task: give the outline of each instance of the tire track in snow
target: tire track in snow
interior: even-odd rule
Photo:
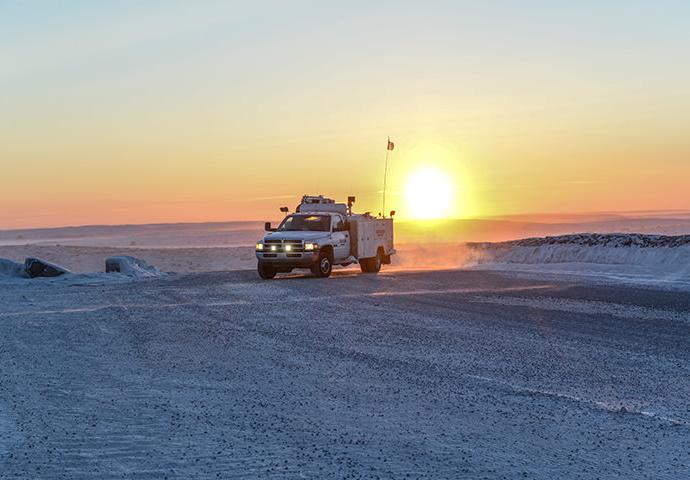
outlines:
[[[238,305],[318,302],[326,300],[359,298],[366,297],[391,297],[425,295],[470,294],[490,292],[515,292],[548,289],[553,288],[552,284],[518,287],[509,287],[497,289],[484,288],[421,289],[405,291],[383,291],[315,296],[293,296],[281,299],[258,300],[241,300],[214,302],[185,302],[149,303],[104,304],[78,308],[58,309],[6,312],[0,313],[0,318],[24,316],[61,314],[92,313],[109,309],[147,309],[193,307],[221,307]]]
[[[562,400],[582,405],[594,410],[608,412],[618,414],[630,414],[639,415],[673,425],[678,426],[690,426],[690,421],[683,419],[665,416],[652,411],[639,409],[622,403],[618,405],[608,402],[590,399],[570,394],[521,386],[493,378],[476,375],[467,375],[467,377],[482,381],[505,388],[516,394],[529,396],[542,397]]]
[[[575,300],[562,298],[548,297],[533,298],[505,296],[476,296],[471,299],[471,302],[503,305],[507,306],[532,308],[542,310],[559,311],[592,315],[601,314],[630,319],[656,319],[661,320],[690,322],[690,312],[683,312],[639,306],[589,300]]]

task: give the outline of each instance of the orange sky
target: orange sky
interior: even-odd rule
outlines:
[[[611,7],[586,2],[578,6],[544,6],[529,12],[519,3],[503,2],[499,8],[443,1],[433,9],[414,3],[372,7],[362,2],[340,7],[298,2],[291,6],[271,2],[238,10],[219,2],[197,8],[183,2],[125,2],[117,8],[77,1],[65,10],[48,6],[39,16],[27,6],[13,5],[0,18],[0,87],[3,93],[0,121],[0,228],[273,218],[279,205],[294,205],[302,193],[323,193],[339,199],[356,194],[360,209],[378,212],[387,134],[397,143],[391,161],[388,204],[403,218],[411,216],[404,187],[416,170],[431,166],[450,178],[454,191],[448,216],[467,217],[543,212],[690,209],[690,93],[690,62],[687,6],[680,2],[660,7],[632,1],[625,12],[609,15]]]

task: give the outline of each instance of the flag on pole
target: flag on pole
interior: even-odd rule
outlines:
[[[394,150],[394,144],[388,136],[387,141],[387,150],[385,158],[385,166],[383,184],[383,202],[382,200],[383,205],[382,214],[385,219],[386,213],[386,194],[387,174],[388,168],[389,152]]]

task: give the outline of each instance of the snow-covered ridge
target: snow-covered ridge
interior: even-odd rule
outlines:
[[[478,243],[468,244],[468,265],[481,269],[504,270],[603,278],[619,281],[650,284],[672,284],[690,287],[690,235],[672,236],[633,234],[576,234],[552,237],[532,238],[494,243]]]
[[[498,248],[518,246],[531,247],[538,247],[551,245],[599,246],[603,247],[618,248],[635,247],[644,248],[657,248],[662,247],[675,248],[690,245],[690,235],[680,235],[676,236],[618,233],[606,234],[588,233],[530,238],[494,243],[471,243],[470,246],[484,248]]]

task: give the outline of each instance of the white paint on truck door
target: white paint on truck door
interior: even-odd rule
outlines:
[[[345,228],[345,223],[342,216],[338,215],[332,215],[332,232],[331,236],[334,250],[334,259],[335,263],[341,262],[349,257],[350,253],[350,237],[349,233]]]

